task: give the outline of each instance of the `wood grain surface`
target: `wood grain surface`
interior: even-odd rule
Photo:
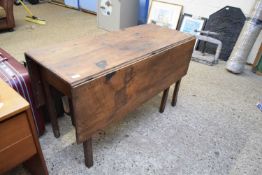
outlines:
[[[15,91],[7,84],[4,81],[0,80],[0,122],[21,112],[29,108],[29,103],[24,99]]]
[[[3,103],[0,107],[0,171],[0,175],[21,163],[25,162],[29,171],[33,174],[46,175],[48,174],[48,172],[42,152],[38,139],[35,125],[29,105],[17,92],[4,82],[0,79],[0,104]]]
[[[26,57],[32,58],[34,60],[39,64],[52,72],[65,81],[73,86],[86,81],[92,79],[108,74],[108,73],[122,68],[141,60],[146,59],[152,55],[161,52],[165,49],[179,45],[187,41],[194,40],[194,37],[180,32],[164,28],[154,25],[144,25],[133,27],[121,31],[109,33],[92,38],[82,38],[77,40],[46,47],[46,48],[37,49],[32,51],[26,52]]]
[[[13,144],[19,141],[19,140],[23,140],[25,137],[32,136],[28,121],[27,120],[26,114],[22,113],[23,114],[20,114],[15,117],[11,118],[0,124],[0,136],[1,140],[0,145],[0,151]],[[18,128],[19,125],[19,130]]]
[[[3,150],[1,150],[0,155],[1,153],[0,160],[0,172],[4,172],[16,166],[22,162],[23,162],[31,157],[35,154],[37,153],[36,150],[32,136],[28,136],[18,142],[15,143],[9,147]]]
[[[122,118],[129,112],[133,110],[151,98],[167,88],[184,76],[187,72],[193,49],[195,40],[191,40],[191,41],[167,50],[161,53],[159,53],[141,61],[106,75],[95,80],[92,80],[87,83],[84,83],[74,88],[72,94],[74,110],[74,115],[76,123],[77,142],[80,143],[91,137],[97,130],[106,127],[109,123]]]
[[[89,139],[98,129],[102,129],[112,122],[121,119],[128,113],[162,91],[168,88],[174,83],[182,78],[187,72],[193,49],[195,42],[195,37],[176,31],[154,25],[144,25],[129,28],[123,31],[108,33],[92,39],[85,38],[31,51],[26,53],[26,57],[30,74],[34,80],[32,85],[35,92],[39,97],[43,97],[43,85],[47,83],[59,90],[69,97],[72,102],[73,110],[73,114],[75,121],[77,143],[82,143]],[[50,116],[55,114],[55,110],[49,110]],[[46,96],[44,101],[42,98],[39,103],[47,102]],[[52,95],[45,92],[47,97]]]

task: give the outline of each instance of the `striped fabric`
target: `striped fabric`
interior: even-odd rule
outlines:
[[[23,75],[16,70],[16,68],[9,63],[7,58],[0,52],[0,78],[2,79],[9,84],[10,88],[11,87],[27,100],[30,104],[31,105],[33,118],[36,125],[37,126],[36,116],[35,111],[33,108],[32,104],[33,104],[29,90],[27,86],[26,80],[24,79]],[[37,127],[36,128],[38,133],[40,133]]]

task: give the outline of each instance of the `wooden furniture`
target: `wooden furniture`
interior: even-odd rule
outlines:
[[[5,30],[7,29],[12,30],[15,26],[15,24],[13,12],[13,5],[14,1],[12,0],[0,0],[0,30]]]
[[[129,28],[118,32],[114,32],[98,36],[92,39],[82,38],[78,40],[69,42],[32,51],[26,53],[26,59],[33,84],[33,90],[38,106],[46,105],[48,109],[51,120],[54,134],[57,138],[60,135],[58,125],[56,112],[52,96],[52,91],[53,87],[57,89],[70,98],[72,116],[72,121],[75,125],[77,143],[83,143],[86,163],[88,167],[92,166],[92,148],[91,137],[96,131],[105,127],[112,122],[120,119],[152,97],[164,90],[160,111],[163,112],[167,98],[169,88],[173,83],[178,82],[173,95],[172,105],[175,105],[180,82],[181,79],[187,72],[195,41],[195,37],[180,32],[156,26],[151,24]]]
[[[33,174],[43,175],[48,174],[46,166],[36,132],[35,126],[28,103],[10,87],[4,82],[0,80],[0,138],[0,175],[21,163],[24,163],[29,170]]]

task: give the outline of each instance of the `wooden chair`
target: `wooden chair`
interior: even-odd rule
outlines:
[[[12,31],[15,26],[15,24],[13,12],[13,5],[14,1],[12,0],[0,0],[0,30],[10,30]]]

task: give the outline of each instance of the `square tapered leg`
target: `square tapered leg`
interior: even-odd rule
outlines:
[[[181,81],[182,80],[178,80],[176,83],[174,90],[171,104],[173,107],[176,106],[178,93]]]
[[[169,88],[165,89],[167,90],[164,90],[162,98],[160,107],[159,112],[162,113],[164,112],[167,100],[168,96]]]
[[[93,166],[93,157],[92,142],[92,138],[89,138],[88,140],[83,143],[84,152],[85,160],[85,165],[89,168]]]
[[[59,124],[58,126],[57,114],[54,101],[52,97],[52,93],[50,85],[45,81],[43,81],[44,90],[46,102],[47,102],[46,105],[50,119],[51,125],[52,125],[53,133],[56,138],[60,137]]]

